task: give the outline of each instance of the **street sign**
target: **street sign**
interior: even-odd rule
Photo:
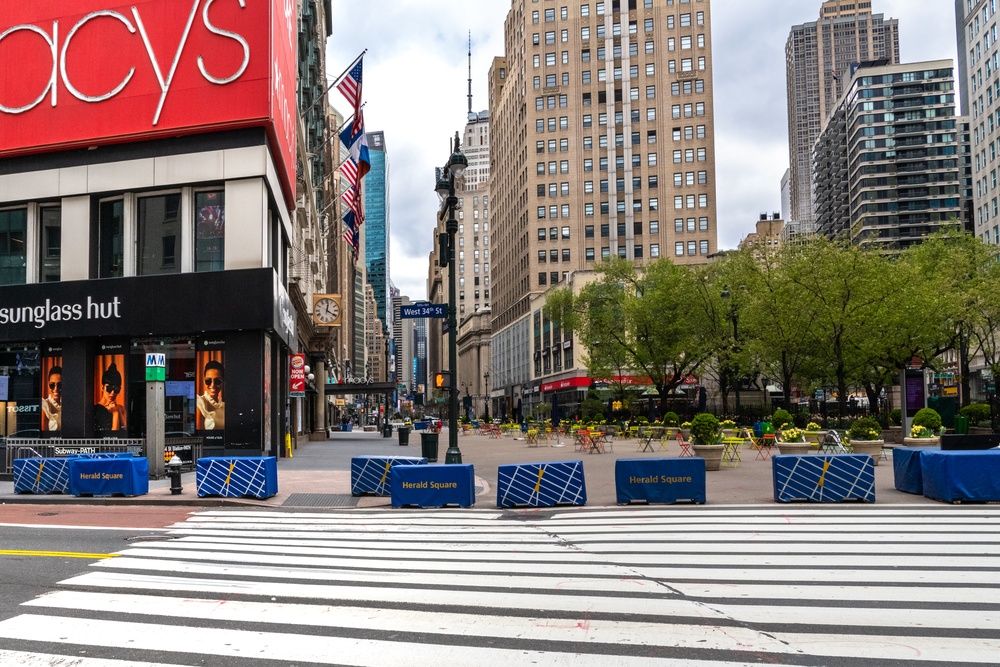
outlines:
[[[146,382],[156,381],[165,382],[165,354],[161,353],[146,353]]]
[[[442,318],[447,317],[447,304],[434,304],[427,302],[418,302],[411,305],[400,307],[400,314],[401,318],[425,318],[429,317]]]

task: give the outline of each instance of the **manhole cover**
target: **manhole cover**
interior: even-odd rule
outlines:
[[[284,501],[283,506],[311,507],[352,507],[357,506],[359,498],[348,494],[321,494],[293,493]]]

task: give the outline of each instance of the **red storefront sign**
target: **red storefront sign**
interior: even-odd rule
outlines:
[[[0,157],[254,126],[266,128],[289,206],[294,204],[295,161],[296,3],[292,0],[132,0],[35,0],[5,3],[0,22],[0,62],[5,64],[0,83]]]
[[[540,392],[547,392],[556,391],[562,389],[577,387],[589,387],[591,383],[591,379],[587,377],[574,377],[553,382],[542,384],[540,388]]]
[[[292,354],[290,357],[290,380],[289,391],[293,394],[304,394],[306,387],[305,355],[301,354]]]

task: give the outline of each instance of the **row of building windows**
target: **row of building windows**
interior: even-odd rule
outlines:
[[[701,208],[708,208],[708,194],[698,194],[678,195],[674,196],[674,209],[679,210]],[[560,205],[538,206],[536,210],[536,219],[544,219],[571,218],[571,211],[569,203]],[[634,198],[632,206],[633,214],[643,211],[643,200]],[[649,198],[647,202],[649,211],[659,211],[658,198]],[[622,214],[626,213],[626,202],[619,199],[616,203],[616,214]],[[593,217],[595,208],[593,203],[585,203],[585,217]],[[610,215],[610,202],[601,202],[600,209],[602,215]]]
[[[191,190],[186,190],[146,196],[124,195],[102,199],[98,204],[95,225],[97,278],[109,278],[177,273],[181,271],[182,236],[191,239],[193,271],[218,271],[224,269],[225,225],[224,191],[220,190]],[[0,284],[7,285],[59,281],[61,276],[61,210],[59,206],[43,204],[0,209]],[[126,239],[134,246],[133,263],[126,267]],[[34,253],[32,265],[39,267],[28,275],[29,253]],[[190,217],[181,215],[185,202],[191,211]],[[28,240],[38,239],[36,249],[30,250]],[[185,219],[191,221],[183,228]]]

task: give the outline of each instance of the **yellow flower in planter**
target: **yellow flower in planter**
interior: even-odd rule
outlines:
[[[780,441],[785,442],[805,442],[805,433],[801,430],[795,427],[783,430],[780,433]]]

